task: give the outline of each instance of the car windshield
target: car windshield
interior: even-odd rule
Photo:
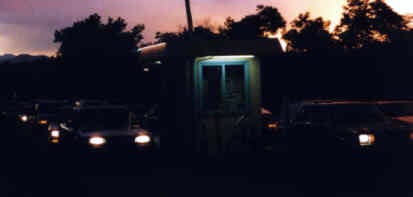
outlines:
[[[38,112],[42,114],[42,113],[46,114],[51,113],[56,113],[58,109],[60,104],[58,103],[38,103]]]
[[[108,129],[124,129],[128,128],[129,124],[129,113],[127,110],[119,109],[101,109],[97,110],[83,110],[79,112],[78,117],[76,117],[78,126],[85,132],[92,132],[97,130]]]
[[[335,124],[359,124],[377,122],[384,122],[385,117],[375,105],[369,104],[342,104],[340,105],[319,105],[309,106],[303,107],[296,117],[296,121],[301,122],[309,122],[313,124],[320,124],[329,122],[333,122]]]
[[[332,114],[333,120],[336,123],[353,123],[357,124],[370,123],[379,123],[384,121],[385,117],[375,105],[371,104],[353,104],[349,105],[338,105],[330,106]]]
[[[303,107],[299,113],[297,114],[296,119],[297,122],[310,122],[314,124],[315,123],[324,123],[328,122],[329,118],[328,112],[325,106],[305,106],[307,107]]]
[[[411,103],[395,103],[379,104],[378,106],[382,112],[391,117],[411,116],[413,116],[413,102]]]

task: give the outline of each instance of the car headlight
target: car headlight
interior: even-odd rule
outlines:
[[[21,121],[24,122],[28,122],[29,118],[27,115],[21,115],[20,118]]]
[[[60,136],[60,131],[58,130],[52,130],[50,133],[51,137],[54,138],[59,138]]]
[[[150,142],[151,142],[151,138],[150,136],[146,134],[141,134],[143,135],[139,135],[134,139],[135,143],[140,144],[146,144]]]
[[[373,134],[360,134],[358,137],[359,140],[359,144],[362,146],[370,146],[374,144],[375,140],[375,135]]]
[[[102,145],[106,143],[106,139],[102,137],[93,137],[89,138],[89,144],[90,144],[94,146],[98,146]]]

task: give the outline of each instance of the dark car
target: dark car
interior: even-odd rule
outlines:
[[[261,115],[262,133],[262,137],[260,141],[262,144],[265,151],[281,151],[285,150],[285,138],[279,119],[279,117],[274,114],[269,110],[265,108],[261,108]]]
[[[68,101],[64,100],[48,100],[38,99],[33,101],[34,103],[34,110],[36,121],[39,125],[47,126],[51,122],[57,122],[58,120],[57,116],[59,108],[63,107],[67,105],[68,105]]]
[[[67,144],[72,145],[76,136],[76,134],[75,130],[73,126],[74,124],[73,120],[76,115],[76,111],[74,107],[69,105],[57,108],[57,111],[53,118],[49,119],[48,123],[47,124],[47,128],[43,128],[48,131],[48,137],[49,143],[59,145],[65,145]]]
[[[297,147],[304,147],[310,150],[314,148],[319,148],[318,150],[328,151],[347,150],[355,150],[360,151],[368,149],[377,148],[381,150],[391,150],[395,144],[399,142],[398,140],[405,137],[405,131],[410,130],[405,125],[391,119],[384,115],[377,107],[375,103],[365,102],[345,102],[323,101],[309,101],[296,104],[289,109],[293,109],[290,114],[290,123],[288,131],[289,141]],[[409,142],[406,137],[404,142]]]
[[[34,127],[35,129],[37,125],[37,122],[36,117],[34,112],[33,103],[29,101],[21,101],[17,102],[9,103],[7,107],[7,114],[8,118],[12,118],[15,125],[17,129],[17,133],[20,135],[31,138],[41,136],[41,133],[34,131]]]
[[[54,139],[62,134],[59,129],[59,123],[58,112],[60,107],[66,105],[67,101],[63,100],[54,100],[38,99],[34,99],[33,102],[33,114],[32,123],[33,127],[32,131],[34,135],[39,136],[39,140],[47,142],[47,140],[52,138]]]
[[[159,137],[153,134],[153,132],[146,130],[139,123],[139,121],[133,120],[134,114],[125,106],[115,106],[108,105],[102,106],[84,107],[74,112],[74,118],[72,121],[71,127],[75,130],[77,141],[83,148],[87,148],[89,150],[109,150],[126,149],[147,150],[151,150],[159,146]]]
[[[31,102],[26,100],[27,101],[9,101],[3,105],[2,110],[2,115],[5,120],[9,123],[11,127],[15,127],[17,129],[16,134],[17,134],[22,137],[31,137],[33,133],[32,131],[33,127],[35,124],[35,117],[33,111],[33,106]]]

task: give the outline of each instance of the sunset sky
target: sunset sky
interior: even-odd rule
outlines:
[[[111,16],[125,18],[130,25],[142,23],[146,25],[145,35],[145,41],[152,41],[156,31],[176,31],[186,24],[184,5],[184,0],[0,0],[0,55],[6,53],[18,54],[23,53],[52,55],[57,50],[57,45],[52,42],[54,31],[72,24],[76,20],[80,20],[93,13],[98,13],[104,17]],[[221,25],[227,16],[231,16],[237,19],[245,15],[254,13],[256,4],[271,5],[278,8],[288,23],[300,13],[310,11],[313,17],[321,16],[332,21],[334,25],[338,23],[345,0],[191,0],[194,19],[197,24],[208,21],[212,24]],[[404,13],[413,13],[413,0],[386,0],[397,12]]]

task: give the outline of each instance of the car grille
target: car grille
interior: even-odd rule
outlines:
[[[134,139],[133,137],[129,136],[123,136],[121,137],[108,137],[106,140],[106,144],[109,146],[135,146]]]

